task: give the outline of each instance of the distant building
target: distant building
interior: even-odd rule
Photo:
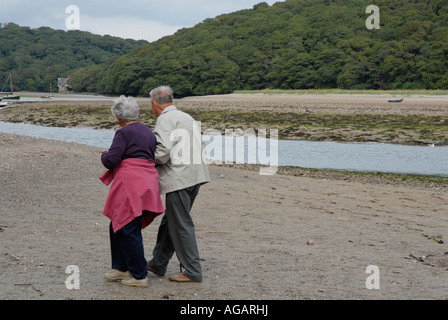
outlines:
[[[68,83],[68,81],[70,78],[70,76],[66,77],[68,78],[58,78],[58,85],[59,93],[67,93],[71,88]]]

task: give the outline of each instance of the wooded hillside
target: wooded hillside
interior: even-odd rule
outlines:
[[[162,84],[171,85],[179,95],[196,95],[230,93],[234,90],[274,88],[283,89],[331,88],[360,89],[448,89],[448,0],[386,0],[374,1],[380,10],[380,29],[369,30],[365,24],[370,15],[366,10],[370,2],[363,0],[289,0],[271,5],[260,3],[250,10],[244,10],[207,19],[192,28],[180,30],[175,34],[141,47],[118,59],[112,64],[78,71],[71,84],[78,90],[118,94],[139,95],[147,94],[153,87]]]
[[[70,83],[75,91],[111,94],[146,95],[155,86],[164,84],[172,86],[178,95],[196,95],[229,93],[235,90],[274,89],[326,89],[330,88],[353,89],[448,89],[448,0],[288,0],[271,5],[260,3],[249,10],[244,10],[207,19],[193,27],[179,30],[175,34],[147,44],[130,40],[97,36],[82,32],[65,32],[42,28],[35,30],[8,25],[0,29],[0,74],[15,69],[17,84],[28,90],[44,90],[52,79],[71,72]],[[366,9],[373,1],[379,9],[380,29],[368,29],[365,24],[371,15]]]
[[[133,49],[147,42],[143,41],[127,40],[116,37],[95,35],[88,32],[55,30],[45,27],[35,29],[19,26],[13,23],[9,23],[5,25],[0,24],[0,91],[10,71],[13,73],[14,85],[14,90],[48,91],[52,82],[53,90],[57,90],[57,78],[64,78],[75,70],[83,67],[103,64],[117,57],[128,53]]]

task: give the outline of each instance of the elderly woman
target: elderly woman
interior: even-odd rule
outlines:
[[[111,109],[112,113],[117,119],[121,129],[117,130],[110,149],[102,153],[101,159],[104,166],[109,170],[99,178],[108,186],[113,180],[103,212],[111,221],[110,228],[110,237],[112,261],[112,270],[104,275],[106,279],[114,281],[120,280],[123,285],[138,287],[148,287],[147,270],[147,262],[144,256],[144,250],[141,230],[148,226],[157,216],[164,212],[159,191],[158,174],[156,170],[154,154],[156,145],[156,139],[150,128],[138,122],[139,107],[135,99],[122,96],[114,102]]]

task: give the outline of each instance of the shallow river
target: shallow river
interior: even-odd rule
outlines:
[[[273,141],[260,138],[235,137],[203,136],[206,147],[208,159],[238,163],[259,163],[268,165],[293,166],[308,168],[348,170],[354,171],[399,173],[448,176],[448,147],[410,146],[375,143],[348,143],[326,142],[292,141],[279,140]],[[17,134],[78,143],[108,149],[114,136],[115,130],[100,130],[88,128],[56,128],[24,124],[16,124],[0,122],[0,132]]]

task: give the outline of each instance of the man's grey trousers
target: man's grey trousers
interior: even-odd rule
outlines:
[[[200,185],[201,184],[166,194],[165,213],[161,221],[158,232],[157,241],[153,251],[153,257],[149,264],[153,269],[165,275],[169,261],[175,252],[178,259],[184,269],[183,274],[194,281],[202,281],[202,270],[200,262],[194,224],[190,214],[194,201],[199,191]]]

